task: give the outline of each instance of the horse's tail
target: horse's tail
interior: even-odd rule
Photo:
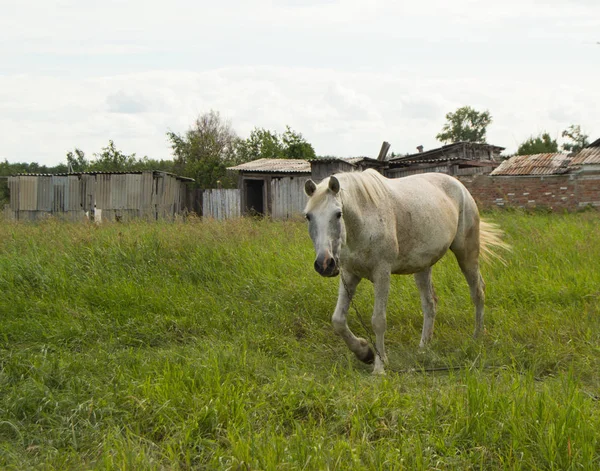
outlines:
[[[480,253],[481,257],[484,262],[489,262],[495,259],[506,265],[506,261],[498,251],[498,249],[509,251],[513,248],[509,244],[503,241],[504,232],[497,224],[485,221],[483,218],[480,222]]]

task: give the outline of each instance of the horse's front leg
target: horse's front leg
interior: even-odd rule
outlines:
[[[347,314],[351,300],[361,279],[361,278],[346,271],[342,271],[339,288],[337,304],[332,319],[333,328],[338,335],[340,335],[351,351],[356,355],[358,359],[368,364],[373,363],[374,358],[374,354],[365,339],[356,337],[349,328],[347,324]]]
[[[386,313],[390,284],[390,271],[378,273],[374,280],[374,291],[375,297],[373,314],[372,319],[372,326],[376,337],[375,346],[376,348],[373,374],[385,374],[384,366],[387,362],[387,356],[385,350],[384,337],[387,324],[386,319]]]

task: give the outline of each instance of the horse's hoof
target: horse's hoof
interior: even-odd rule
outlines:
[[[375,359],[375,355],[373,351],[369,346],[368,349],[366,353],[361,356],[358,356],[358,359],[363,362],[367,364],[373,364]]]

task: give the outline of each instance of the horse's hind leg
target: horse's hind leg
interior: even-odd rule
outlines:
[[[475,322],[474,337],[479,337],[483,331],[484,304],[485,300],[485,284],[479,269],[479,255],[478,251],[473,250],[465,254],[463,251],[455,251],[456,258],[469,286],[471,298],[475,308]]]
[[[429,268],[421,272],[415,274],[414,278],[420,294],[421,304],[424,317],[422,335],[420,343],[420,348],[423,348],[431,340],[433,333],[437,301],[432,281],[432,267]]]

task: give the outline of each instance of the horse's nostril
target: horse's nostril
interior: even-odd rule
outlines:
[[[314,266],[315,270],[319,273],[322,273],[322,269],[320,263],[319,265],[318,261],[316,261],[314,262]]]

